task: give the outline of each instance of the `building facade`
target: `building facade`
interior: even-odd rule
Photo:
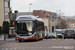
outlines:
[[[0,0],[0,26],[2,26],[4,20],[5,21],[9,21],[7,22],[11,21],[9,19],[9,14],[10,10],[9,12],[10,8],[10,0]]]
[[[42,10],[33,10],[33,15],[35,16],[39,16],[39,18],[42,18],[44,22],[44,27],[45,25],[48,29],[50,33],[54,32],[55,26],[55,13],[53,12]]]
[[[68,22],[68,28],[73,29],[75,29],[75,22]]]

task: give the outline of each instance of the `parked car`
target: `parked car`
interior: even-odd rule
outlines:
[[[64,33],[66,29],[62,29],[62,33]]]
[[[63,38],[63,34],[62,34],[64,30],[60,29],[54,29],[57,31],[55,31],[57,34],[57,38]]]
[[[65,30],[64,34],[62,35],[64,35],[64,39],[67,38],[74,38],[75,40],[75,34],[74,30]]]
[[[62,31],[57,31],[57,38],[63,38],[62,33]]]
[[[48,39],[49,38],[55,38],[55,33],[49,33]]]

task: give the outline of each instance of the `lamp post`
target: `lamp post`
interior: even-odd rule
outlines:
[[[57,17],[61,16],[61,10],[56,10],[57,16]]]
[[[48,32],[51,33],[52,33],[52,24],[51,26],[52,22],[51,23],[52,19],[52,14],[47,15],[49,16],[48,21],[48,25],[49,29]]]
[[[30,3],[29,6],[29,13],[31,9],[30,6],[31,4],[32,6],[32,3]]]

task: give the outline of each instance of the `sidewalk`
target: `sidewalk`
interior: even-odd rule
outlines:
[[[15,37],[13,38],[6,39],[6,41],[15,41]]]
[[[10,38],[6,39],[5,41],[10,42],[15,41],[15,38]],[[4,40],[0,40],[0,43],[3,42]]]

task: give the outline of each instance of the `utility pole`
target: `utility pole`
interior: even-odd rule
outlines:
[[[29,3],[29,11],[30,13],[31,9],[30,5],[32,5],[32,3]]]
[[[49,14],[48,22],[49,24],[48,23],[49,29],[49,33],[52,33],[52,25],[51,27],[52,22],[51,24],[52,15]]]
[[[52,24],[51,20],[52,22],[52,15],[50,15],[50,29],[50,33],[52,33],[52,25],[51,24]]]
[[[50,15],[49,13],[48,24],[48,33],[50,33]]]

